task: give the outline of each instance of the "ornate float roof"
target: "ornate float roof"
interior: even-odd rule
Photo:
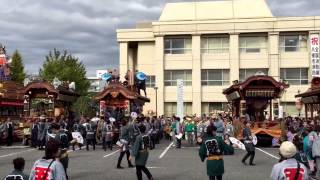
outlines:
[[[303,103],[306,103],[319,102],[320,90],[320,77],[314,77],[311,82],[311,86],[306,92],[299,94],[298,94],[294,97],[300,97],[304,98],[301,100],[306,102]],[[310,102],[308,100],[309,98]]]
[[[279,96],[280,92],[285,89],[289,87],[289,85],[281,82],[276,81],[273,77],[265,75],[255,75],[248,78],[243,82],[239,83],[236,83],[232,85],[228,88],[223,91],[223,95],[224,93],[226,95],[228,100],[231,100],[239,98],[242,96],[247,97],[266,97],[270,98]]]
[[[1,98],[0,105],[7,106],[23,106],[23,88],[24,88],[22,84],[19,84],[12,81],[4,81],[0,82],[0,90]]]
[[[57,98],[57,99],[63,101],[74,101],[76,97],[77,97],[81,96],[77,93],[73,91],[68,89],[67,87],[61,86],[61,85],[56,88],[51,84],[48,82],[31,82],[23,89],[24,94],[29,94],[29,91],[33,92],[36,91],[40,90],[44,90],[48,91],[48,94],[52,94],[58,97]]]
[[[102,100],[107,97],[116,98],[120,96],[118,95],[122,95],[125,98],[129,100],[134,100],[139,99],[144,101],[145,102],[150,102],[150,99],[146,97],[140,95],[135,91],[129,90],[131,89],[125,86],[120,82],[110,82],[103,91],[97,94],[94,98],[96,100]]]

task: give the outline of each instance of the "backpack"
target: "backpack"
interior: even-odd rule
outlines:
[[[215,139],[210,139],[212,140],[207,140],[206,139],[205,144],[207,151],[207,156],[220,155],[222,154],[222,152],[219,147],[218,141]]]

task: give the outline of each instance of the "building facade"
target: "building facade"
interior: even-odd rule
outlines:
[[[176,113],[177,90],[176,79],[184,79],[184,113],[189,114],[199,114],[208,113],[215,109],[227,109],[227,100],[221,91],[231,85],[234,80],[242,81],[259,71],[273,77],[279,81],[287,81],[291,87],[285,91],[279,103],[287,114],[294,115],[298,113],[295,108],[296,94],[306,91],[311,81],[311,54],[309,37],[313,34],[320,34],[320,16],[304,17],[275,17],[264,0],[236,0],[232,1],[195,2],[166,4],[158,21],[150,23],[138,23],[135,29],[117,29],[117,38],[119,43],[120,61],[120,74],[124,75],[127,70],[137,70],[142,71],[149,75],[149,79],[147,83],[147,93],[152,102],[145,106],[145,111],[157,109],[158,114],[172,115]],[[157,93],[153,90],[156,85]]]

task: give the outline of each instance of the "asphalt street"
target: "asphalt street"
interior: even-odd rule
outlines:
[[[167,141],[162,141],[162,143],[157,146],[155,150],[150,151],[148,166],[155,180],[204,180],[208,179],[206,172],[206,167],[204,162],[202,162],[198,156],[198,147],[189,147],[185,144],[182,149],[177,149],[170,145],[171,143]],[[126,169],[120,170],[115,168],[119,152],[115,147],[113,151],[103,151],[99,145],[95,151],[78,150],[74,152],[70,152],[70,160],[68,172],[70,179],[83,180],[95,179],[96,180],[136,180],[135,169],[129,169],[125,157],[123,160],[122,165]],[[278,161],[277,159],[278,149],[270,148],[263,148],[262,151],[256,149],[256,156],[255,160],[256,166],[245,166],[241,163],[241,159],[244,155],[246,151],[238,150],[235,151],[235,155],[229,156],[224,156],[225,168],[224,180],[265,180],[269,179],[270,173],[273,165]],[[0,179],[1,179],[12,170],[12,160],[16,157],[25,157],[26,163],[25,172],[29,173],[34,161],[42,157],[45,152],[27,148],[12,148],[0,147]]]

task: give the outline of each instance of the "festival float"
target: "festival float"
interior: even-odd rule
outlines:
[[[121,122],[124,118],[132,115],[135,116],[141,115],[143,111],[143,107],[146,102],[150,102],[150,99],[146,97],[146,92],[143,97],[140,93],[142,89],[145,93],[145,85],[146,75],[141,72],[128,72],[125,77],[126,81],[121,82],[118,74],[113,71],[111,71],[102,75],[101,79],[107,81],[106,85],[103,90],[94,97],[94,100],[100,104],[100,115],[101,121],[106,119],[110,119],[114,124],[116,128],[114,133],[116,134],[114,140],[119,134],[118,129]]]
[[[234,126],[243,126],[243,121],[250,119],[251,122],[253,122],[252,133],[256,135],[260,139],[270,139],[266,137],[271,137],[279,140],[281,136],[281,132],[280,123],[279,119],[284,118],[279,113],[279,101],[285,89],[289,87],[289,85],[285,83],[276,81],[273,77],[268,76],[260,72],[257,73],[257,74],[248,78],[242,83],[236,82],[228,88],[223,91],[228,101],[231,105],[232,109],[232,115],[235,116],[240,117],[242,123],[235,123]],[[236,132],[236,136],[240,139],[242,138],[242,131]],[[236,129],[242,129],[241,127],[239,128],[236,127]]]
[[[24,86],[25,86],[24,91],[24,118],[40,118],[40,116],[50,119],[53,119],[62,115],[68,116],[73,102],[75,102],[80,95],[75,92],[75,82],[68,83],[70,82],[62,82],[58,79],[54,78],[52,82],[48,82],[44,81],[40,78],[35,78],[31,79],[25,79]]]
[[[320,110],[320,77],[314,77],[311,82],[311,86],[307,91],[300,94],[300,93],[295,96],[297,98],[299,98],[296,104],[297,110],[299,107],[301,111],[302,105],[306,106],[305,107],[305,118],[306,120],[310,118],[312,119],[317,116],[319,116]]]

